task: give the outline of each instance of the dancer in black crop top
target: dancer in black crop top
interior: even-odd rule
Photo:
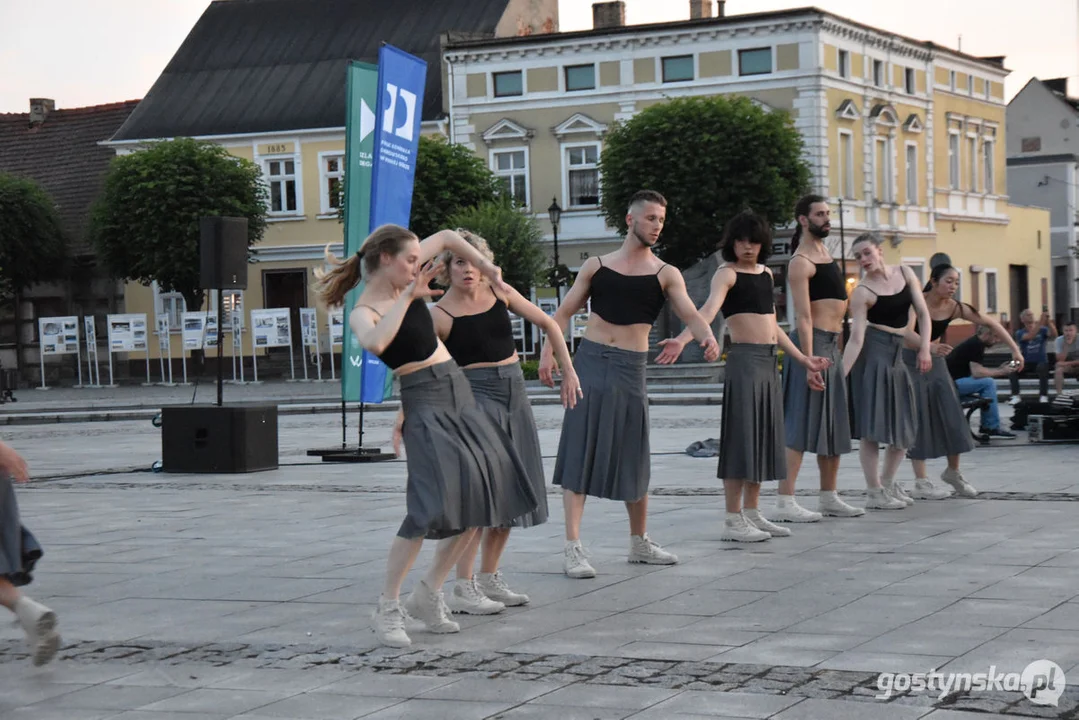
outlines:
[[[461,627],[449,619],[441,588],[448,574],[479,528],[506,524],[536,508],[537,500],[520,458],[506,436],[476,402],[463,375],[437,337],[425,299],[441,293],[428,287],[440,268],[432,259],[446,250],[470,259],[499,293],[511,290],[501,280],[501,271],[454,231],[443,231],[420,242],[412,232],[394,225],[377,228],[364,242],[360,253],[340,262],[327,252],[328,272],[316,271],[316,289],[323,306],[339,306],[362,278],[365,282],[356,306],[350,312],[348,329],[365,349],[380,357],[397,372],[405,421],[395,429],[394,445],[399,454],[402,439],[408,456],[407,513],[390,550],[386,579],[373,622],[379,643],[401,648],[412,644],[404,627],[407,614],[422,621],[432,633],[456,633]],[[431,568],[403,604],[398,600],[402,584],[426,537],[440,538]]]
[[[600,266],[592,277],[591,286],[591,310],[611,325],[627,325],[642,324],[650,326],[655,322],[667,299],[658,276],[667,265],[664,263],[654,274],[636,275],[624,275],[603,264],[603,257],[597,257]]]

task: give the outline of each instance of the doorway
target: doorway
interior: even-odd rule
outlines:
[[[1062,329],[1064,324],[1069,318],[1070,313],[1068,291],[1067,273],[1068,269],[1067,265],[1062,264],[1054,266],[1053,271],[1054,275],[1052,289],[1054,298],[1053,305],[1053,313],[1055,323],[1058,329]]]
[[[1009,265],[1010,316],[1011,330],[1014,331],[1021,326],[1020,316],[1022,311],[1030,307],[1029,300],[1028,267],[1020,265]]]
[[[290,308],[291,343],[295,350],[300,350],[301,337],[299,309],[307,305],[307,275],[305,269],[291,269],[287,270],[263,270],[263,308]],[[267,351],[272,354],[276,349],[284,352],[285,348],[271,348]]]

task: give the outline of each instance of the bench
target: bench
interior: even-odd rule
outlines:
[[[986,411],[991,405],[991,400],[981,395],[972,395],[961,400],[968,426],[971,426],[971,418],[975,411]],[[981,445],[988,445],[990,441],[989,435],[978,433],[971,429],[970,432],[975,442]]]

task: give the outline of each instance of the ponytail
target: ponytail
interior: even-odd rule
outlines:
[[[802,234],[802,228],[800,222],[796,227],[792,236],[790,244],[790,253],[793,255],[797,250],[800,244],[800,238]]]
[[[362,268],[365,251],[361,250],[345,260],[339,260],[330,252],[328,244],[324,251],[325,259],[330,269],[315,268],[314,272],[316,279],[314,290],[318,302],[325,308],[335,308],[343,305],[347,293],[357,286],[362,278]]]

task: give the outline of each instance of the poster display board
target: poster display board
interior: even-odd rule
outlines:
[[[166,315],[156,317],[156,331],[158,339],[159,351],[159,361],[161,377],[160,385],[175,386],[172,375],[171,354],[171,330],[169,317]],[[166,364],[168,375],[167,380],[166,378]]]
[[[39,328],[40,350],[39,355],[41,374],[41,385],[39,389],[48,389],[45,380],[44,360],[45,356],[51,356],[76,354],[80,387],[82,386],[81,355],[79,344],[78,316],[55,317],[39,318]]]
[[[330,342],[329,353],[329,357],[331,368],[331,380],[336,380],[334,353],[335,348],[343,346],[344,335],[343,314],[343,309],[339,308],[330,312],[327,318]]]
[[[97,387],[101,386],[100,370],[98,358],[95,319],[92,315],[83,317],[85,333],[84,334],[87,353],[89,387]]]
[[[232,338],[232,369],[233,373],[232,382],[238,384],[245,384],[242,350],[242,334],[244,329],[243,316],[242,311],[238,309],[234,309],[228,313],[228,323],[227,328]],[[237,378],[237,364],[239,367],[239,378]]]
[[[312,308],[303,308],[299,310],[302,345],[305,351],[314,352],[318,381],[322,380],[321,371],[321,357],[319,345],[319,336],[316,310]],[[304,380],[309,380],[307,356],[307,352],[304,352]]]
[[[113,356],[117,352],[144,352],[146,364],[146,383],[150,384],[150,371],[147,332],[147,318],[145,313],[137,314],[119,314],[106,316],[109,352],[110,374],[110,385],[115,386]]]
[[[294,356],[292,347],[291,320],[289,308],[271,308],[269,309],[257,309],[251,310],[254,380],[258,382],[257,369],[257,358],[259,349],[278,347],[289,347],[291,379],[295,380],[294,363]]]

